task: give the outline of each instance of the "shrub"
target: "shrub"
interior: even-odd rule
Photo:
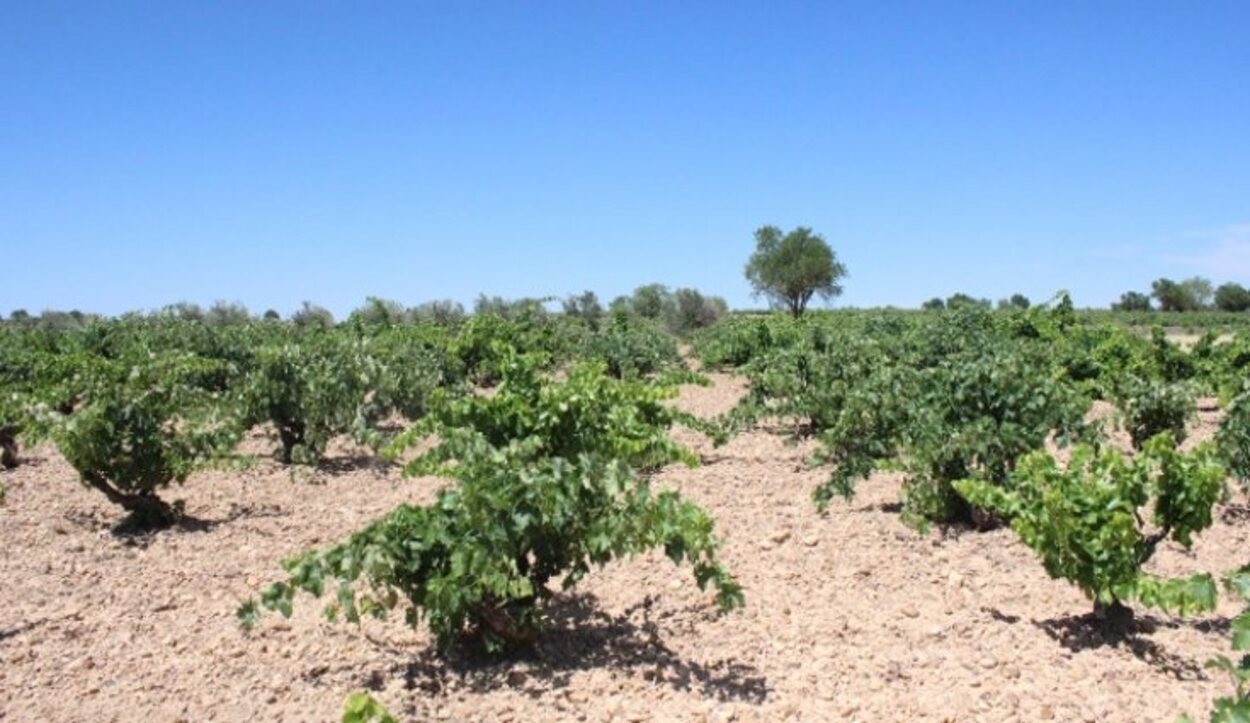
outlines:
[[[311,464],[319,459],[334,436],[361,429],[367,396],[378,373],[375,362],[363,354],[359,343],[336,340],[326,336],[305,335],[299,342],[289,342],[261,347],[256,353],[256,367],[244,381],[240,395],[244,418],[249,426],[266,422],[274,425],[280,444],[275,456],[284,464]]]
[[[1129,380],[1120,388],[1118,401],[1124,420],[1125,429],[1129,432],[1134,449],[1140,450],[1146,441],[1162,433],[1170,434],[1177,444],[1186,439],[1186,423],[1196,414],[1196,401],[1192,391],[1188,385],[1173,383]]]
[[[1216,434],[1216,443],[1222,459],[1230,472],[1239,480],[1243,487],[1250,487],[1250,389],[1235,398],[1229,406],[1225,416]]]
[[[1077,445],[1065,470],[1060,468],[1049,454],[1039,451],[1023,457],[1009,484],[1002,486],[976,480],[956,481],[955,488],[970,503],[991,509],[1007,518],[1023,542],[1037,553],[1051,577],[1068,579],[1094,601],[1096,612],[1123,611],[1123,602],[1135,600],[1147,606],[1183,613],[1214,608],[1215,590],[1211,576],[1202,574],[1180,579],[1160,579],[1141,570],[1161,542],[1169,538],[1188,549],[1195,534],[1212,525],[1212,508],[1222,493],[1224,473],[1209,446],[1203,446],[1188,454],[1178,453],[1174,439],[1164,433],[1146,442],[1140,454],[1130,461],[1114,450],[1100,451],[1085,445]],[[1153,509],[1152,520],[1156,530],[1148,533],[1138,511],[1149,504]]]
[[[183,482],[193,470],[210,461],[230,454],[239,438],[239,427],[216,396],[187,383],[187,379],[202,374],[212,363],[186,355],[132,366],[114,365],[96,371],[83,407],[69,416],[60,416],[52,426],[53,438],[66,460],[77,470],[83,483],[103,493],[109,500],[131,513],[131,521],[138,526],[159,526],[175,521],[177,511],[158,496],[156,492],[174,482]]]
[[[992,485],[1004,484],[1022,455],[1042,448],[1050,435],[1056,434],[1060,441],[1068,441],[1086,433],[1082,419],[1090,403],[1077,390],[1055,379],[1042,354],[1037,349],[1015,348],[1000,343],[995,350],[987,347],[919,373],[908,402],[912,407],[899,434],[901,453],[909,475],[904,488],[904,517],[922,529],[926,522],[973,522],[987,524],[951,487],[955,481],[973,477]]]
[[[1242,653],[1241,658],[1235,661],[1222,654],[1207,662],[1206,668],[1224,672],[1228,675],[1233,686],[1233,694],[1215,699],[1209,719],[1210,723],[1243,723],[1250,719],[1250,566],[1245,566],[1225,578],[1225,586],[1246,606],[1238,616],[1231,621],[1231,650]],[[1177,723],[1193,723],[1189,716],[1181,716]]]
[[[695,289],[683,288],[675,291],[672,297],[673,301],[665,316],[665,323],[672,333],[682,335],[711,326],[728,311],[724,300],[717,297],[706,297]]]
[[[655,373],[685,368],[675,340],[646,319],[619,313],[613,315],[610,325],[598,333],[586,336],[582,359],[599,359],[605,364],[607,374],[618,379],[638,379]]]
[[[306,554],[284,563],[290,577],[239,610],[244,624],[254,623],[261,606],[288,614],[297,590],[321,596],[328,581],[339,581],[334,613],[356,621],[362,613],[383,616],[406,599],[409,624],[426,619],[444,651],[465,633],[493,652],[530,643],[541,629],[550,581],[562,576],[562,589],[571,588],[594,566],[660,546],[674,562],[690,561],[700,587],[711,583],[724,610],[741,604],[741,589],[715,559],[717,543],[708,514],[673,491],[654,494],[638,470],[677,460],[693,463],[692,454],[669,439],[664,430],[682,416],[662,403],[672,392],[642,384],[611,380],[597,364],[575,368],[564,383],[541,377],[534,360],[513,355],[495,396],[442,396],[427,419],[399,442],[400,448],[434,432],[438,445],[406,466],[406,474],[443,473],[458,482],[427,506],[403,505],[331,550]],[[367,593],[356,589],[361,578],[368,582]]]

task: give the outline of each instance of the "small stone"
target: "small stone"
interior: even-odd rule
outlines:
[[[992,656],[987,656],[982,658],[980,662],[981,666],[986,669],[992,669],[998,666],[998,661]]]
[[[1039,718],[1043,720],[1051,720],[1055,718],[1055,713],[1052,707],[1048,705],[1043,705],[1039,712]]]
[[[915,606],[911,605],[906,605],[901,609],[902,614],[909,618],[917,618],[919,615],[919,611]]]
[[[789,531],[783,530],[774,533],[770,536],[770,540],[774,543],[779,545],[784,543],[790,538],[791,534]]]

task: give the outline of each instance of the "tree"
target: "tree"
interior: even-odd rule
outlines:
[[[1152,296],[1157,300],[1162,311],[1177,311],[1181,312],[1196,311],[1208,306],[1213,294],[1210,281],[1201,277],[1193,277],[1179,282],[1166,278],[1158,279],[1152,283]]]
[[[466,314],[463,305],[453,300],[434,300],[417,305],[410,310],[411,316],[418,321],[428,321],[441,325],[449,326],[458,324],[464,320]]]
[[[926,301],[922,304],[921,308],[925,310],[935,310],[940,311],[945,309],[945,301],[939,297],[935,297]]]
[[[217,325],[236,325],[245,324],[251,321],[251,316],[246,306],[239,302],[229,302],[222,300],[218,300],[211,306],[206,315],[206,319],[209,323]]]
[[[349,321],[364,326],[371,326],[388,327],[403,323],[407,317],[407,313],[403,305],[396,301],[369,296],[364,305],[352,312],[349,317]]]
[[[672,294],[673,301],[666,314],[666,325],[675,334],[683,334],[710,326],[727,312],[727,303],[719,297],[705,296],[695,289],[687,288],[679,288]]]
[[[948,298],[945,303],[945,308],[953,310],[957,309],[978,308],[983,308],[987,309],[991,307],[989,299],[978,299],[962,292],[957,292]]]
[[[634,313],[649,319],[660,319],[673,304],[672,296],[667,287],[661,284],[653,283],[636,288],[630,301]]]
[[[1213,288],[1210,280],[1202,277],[1195,276],[1181,282],[1181,286],[1188,294],[1192,298],[1195,305],[1195,310],[1210,307],[1213,295]]]
[[[846,267],[840,262],[824,238],[805,227],[798,227],[785,235],[777,226],[765,225],[755,232],[756,249],[745,266],[744,273],[756,296],[765,295],[774,305],[786,307],[794,317],[800,317],[815,294],[827,299],[840,295],[843,289],[839,282],[847,273]]]
[[[580,294],[568,297],[562,304],[564,314],[582,320],[591,330],[597,330],[604,312],[597,296],[593,291],[587,290]]]
[[[298,329],[320,329],[324,330],[332,328],[335,323],[334,316],[329,310],[305,300],[301,309],[292,314],[291,320]]]
[[[1236,283],[1230,282],[1222,285],[1216,289],[1214,296],[1216,307],[1222,311],[1235,312],[1242,312],[1250,309],[1250,290]]]
[[[1136,291],[1127,291],[1122,294],[1119,301],[1112,304],[1111,307],[1113,311],[1148,311],[1152,310],[1150,296]]]

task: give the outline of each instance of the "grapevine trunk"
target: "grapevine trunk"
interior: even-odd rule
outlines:
[[[177,514],[172,506],[162,500],[151,490],[138,493],[126,493],[119,490],[98,474],[83,475],[86,483],[104,494],[109,501],[121,507],[130,513],[129,523],[140,529],[152,529],[166,527],[177,521]]]

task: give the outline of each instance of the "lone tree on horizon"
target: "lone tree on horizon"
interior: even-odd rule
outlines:
[[[847,275],[847,270],[823,237],[815,233],[809,228],[800,226],[785,235],[777,226],[765,225],[755,232],[756,249],[745,266],[744,273],[756,296],[765,295],[774,306],[786,307],[795,318],[802,315],[813,296],[817,294],[826,299],[840,295],[843,289],[838,282]]]

